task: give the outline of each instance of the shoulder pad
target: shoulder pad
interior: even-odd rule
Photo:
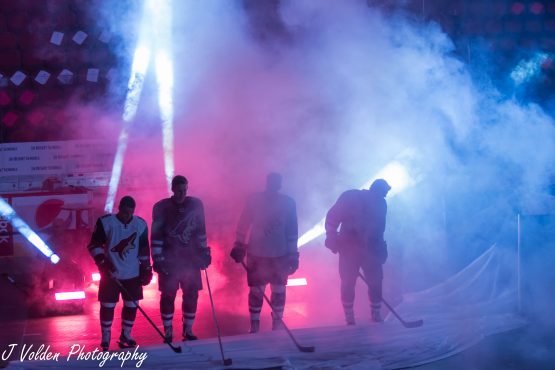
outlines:
[[[194,197],[190,196],[192,197],[187,197],[191,203],[196,205],[198,204],[202,204],[202,202],[199,198],[195,197]]]
[[[142,217],[134,215],[134,217],[135,217],[141,222],[146,224],[146,222]]]
[[[159,207],[167,203],[170,198],[166,198],[164,199],[163,199],[159,201],[154,204],[153,208],[155,207]]]

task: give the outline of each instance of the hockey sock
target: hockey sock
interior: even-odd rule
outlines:
[[[137,307],[133,301],[124,301],[124,306],[122,309],[122,332],[126,338],[131,339],[131,332],[137,313]]]
[[[100,313],[100,319],[102,335],[102,340],[104,343],[106,338],[109,343],[111,328],[114,316],[114,309],[117,303],[101,302]]]
[[[182,308],[183,316],[183,334],[187,334],[192,335],[192,329],[195,319],[197,307],[198,297],[198,289],[189,289],[183,292]]]
[[[346,321],[348,325],[354,325],[355,323],[354,309],[355,289],[354,283],[352,284],[348,282],[342,281],[341,286],[341,299],[345,316]]]
[[[251,320],[260,320],[260,315],[263,303],[263,296],[265,289],[265,285],[260,286],[256,286],[250,287],[248,299],[249,307],[249,311]]]
[[[174,311],[174,303],[176,296],[175,294],[170,294],[162,292],[160,302],[160,309],[162,321],[164,328],[169,327],[171,328],[173,319]]]
[[[271,303],[274,310],[274,314],[278,317],[274,317],[274,320],[277,320],[283,317],[284,310],[286,298],[286,285],[271,284]]]

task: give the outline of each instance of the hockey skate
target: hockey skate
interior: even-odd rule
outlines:
[[[260,320],[251,320],[250,324],[250,328],[249,333],[252,334],[258,333],[260,329]]]
[[[172,343],[173,339],[173,330],[172,326],[164,326],[164,342],[167,343]]]
[[[351,310],[345,312],[345,318],[347,326],[352,326],[356,325],[355,316],[353,311]]]
[[[275,317],[272,321],[272,330],[275,331],[280,330],[284,330],[284,327],[281,319],[275,319]]]
[[[371,313],[372,322],[381,323],[384,321],[381,315],[380,309],[378,308],[372,308]]]
[[[102,351],[108,351],[110,340],[111,335],[110,331],[102,331],[102,337],[100,345]]]
[[[122,332],[119,338],[118,344],[120,348],[132,348],[136,346],[137,344],[135,340],[131,338],[126,336],[123,331]]]
[[[183,336],[183,341],[191,341],[196,340],[199,338],[193,334],[192,329],[185,326],[183,328],[182,338]]]

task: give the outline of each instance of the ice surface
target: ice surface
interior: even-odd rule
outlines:
[[[424,319],[423,327],[408,329],[404,327],[390,314],[383,324],[366,324],[348,327],[340,326],[298,329],[292,331],[300,344],[316,346],[316,353],[303,353],[298,350],[285,332],[266,332],[224,337],[223,342],[225,357],[233,360],[232,366],[223,367],[217,338],[181,343],[183,350],[182,354],[176,354],[166,345],[151,346],[147,348],[140,347],[136,353],[146,353],[147,357],[141,364],[140,369],[257,369],[281,367],[285,369],[394,369],[414,366],[435,361],[458,353],[477,343],[486,336],[517,328],[526,322],[516,314],[516,288],[513,283],[510,256],[497,247],[492,247],[463,270],[443,283],[424,291],[405,295],[404,302],[395,309],[406,321]],[[61,359],[57,362],[11,362],[8,369],[99,368],[99,360],[89,361]],[[122,362],[115,358],[104,363],[102,368],[121,368]],[[129,360],[122,367],[134,368],[138,362]]]

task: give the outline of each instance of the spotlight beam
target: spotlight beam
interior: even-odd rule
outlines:
[[[18,216],[15,211],[7,201],[0,197],[0,215],[9,222],[19,232],[36,248],[54,264],[58,263],[60,259],[40,237],[31,229],[29,225]]]
[[[151,45],[150,32],[151,25],[150,18],[150,13],[148,7],[149,3],[145,2],[141,24],[139,42],[134,54],[131,75],[128,84],[128,88],[122,117],[123,121],[123,126],[118,139],[118,144],[113,164],[107,197],[104,210],[109,213],[112,212],[115,199],[119,184],[131,126],[136,114],[150,58],[150,43]]]
[[[158,78],[159,92],[159,104],[162,123],[163,144],[164,156],[164,166],[168,189],[170,193],[171,181],[174,175],[173,146],[173,101],[172,97],[173,85],[172,62],[166,53],[162,52],[158,52],[156,58],[156,66]]]
[[[162,126],[164,158],[164,167],[168,190],[170,194],[171,183],[174,173],[173,142],[174,138],[173,133],[173,120],[174,116],[173,101],[173,86],[174,80],[172,54],[173,56],[172,43],[172,19],[171,2],[168,0],[155,0],[157,12],[153,13],[153,23],[154,39],[158,41],[152,44],[156,48],[155,55],[156,74],[158,87],[158,101]]]
[[[549,54],[541,52],[535,54],[533,58],[526,60],[521,60],[515,68],[511,71],[510,76],[513,81],[516,85],[520,85],[529,81],[540,73],[543,64],[551,58]]]
[[[112,170],[105,207],[105,212],[112,212],[121,176],[131,126],[136,114],[151,54],[151,49],[155,50],[155,62],[158,90],[158,100],[162,125],[164,160],[164,167],[168,190],[170,193],[170,184],[174,174],[173,123],[174,116],[173,105],[173,80],[172,41],[171,37],[172,27],[171,18],[172,12],[170,0],[145,0],[138,47],[135,52],[131,75],[128,85],[128,90],[124,107],[123,118],[124,124],[118,140],[118,144]]]

